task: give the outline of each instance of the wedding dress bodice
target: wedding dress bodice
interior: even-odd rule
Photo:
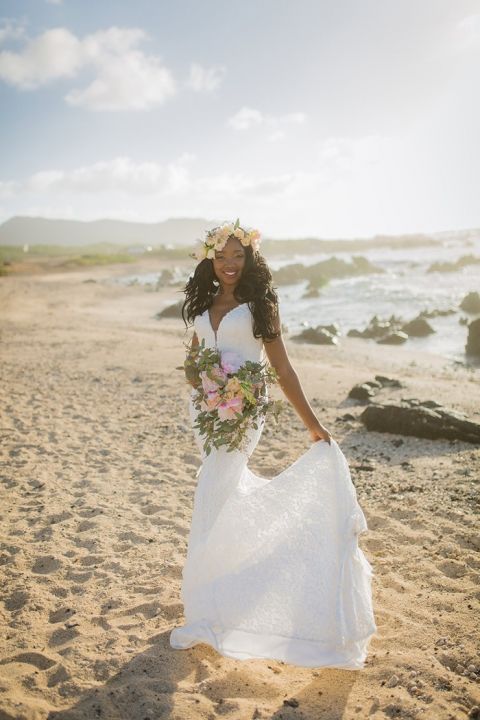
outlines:
[[[243,303],[230,310],[222,317],[216,333],[212,327],[208,309],[194,318],[194,328],[200,343],[204,338],[206,347],[216,347],[221,351],[236,352],[243,360],[262,361],[265,357],[263,338],[255,338],[253,334],[253,316],[249,307],[248,303]]]

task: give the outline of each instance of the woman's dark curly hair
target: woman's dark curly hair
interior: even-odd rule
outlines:
[[[277,330],[278,324],[278,297],[272,283],[272,275],[265,259],[259,252],[252,249],[250,244],[244,247],[245,261],[242,273],[233,293],[239,303],[248,303],[254,320],[253,333],[255,338],[263,338],[264,342],[272,341],[281,335],[281,331]],[[189,278],[183,291],[186,297],[181,309],[182,318],[188,330],[187,321],[193,323],[194,318],[202,313],[213,304],[213,298],[217,289],[214,281],[218,282],[215,274],[212,259],[205,258],[197,264],[193,275]]]

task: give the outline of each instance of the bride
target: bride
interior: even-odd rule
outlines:
[[[262,435],[265,419],[249,429],[246,450],[227,451],[223,446],[206,454],[202,437],[194,423],[198,412],[190,395],[189,414],[203,463],[198,471],[186,560],[183,570],[181,597],[184,607],[185,623],[170,632],[170,646],[175,649],[188,649],[199,643],[207,643],[223,656],[237,659],[270,658],[300,666],[363,669],[370,639],[377,629],[372,606],[372,567],[359,547],[358,536],[368,528],[351,479],[348,464],[337,442],[315,416],[288,356],[282,336],[279,304],[268,265],[259,252],[260,233],[240,227],[238,221],[209,230],[194,257],[199,261],[184,290],[186,297],[181,312],[194,326],[192,347],[201,342],[222,352],[235,352],[243,360],[268,361],[278,373],[279,385],[308,430],[313,445],[292,464],[270,479],[255,474],[247,464]]]

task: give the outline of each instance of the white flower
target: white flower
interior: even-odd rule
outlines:
[[[218,250],[223,250],[224,246],[225,247],[227,240],[227,238],[221,237],[217,239],[215,247]]]
[[[222,232],[226,234],[227,236],[228,237],[234,233],[234,228],[233,224],[227,224],[223,226],[222,231]]]
[[[199,244],[195,252],[195,255],[198,260],[203,260],[206,256],[207,249],[205,245],[202,241],[199,241]]]
[[[244,247],[250,245],[254,252],[258,251],[261,235],[257,229],[236,227],[233,223],[224,222],[224,224],[214,229],[205,232],[205,241],[199,240],[200,245],[196,253],[192,255],[199,260],[203,260],[204,258],[215,259],[215,252],[223,250],[226,244],[228,239],[232,236],[238,239]]]

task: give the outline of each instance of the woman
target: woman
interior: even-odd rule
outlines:
[[[250,429],[246,451],[228,452],[223,446],[206,454],[195,422],[197,411],[190,396],[189,412],[202,461],[198,477],[181,592],[186,624],[171,631],[170,644],[174,649],[185,649],[205,641],[222,655],[238,659],[271,658],[301,666],[355,669],[364,667],[369,640],[376,630],[371,593],[372,568],[358,545],[358,535],[367,529],[345,457],[327,429],[319,422],[306,398],[283,342],[277,295],[273,289],[271,272],[259,251],[259,232],[240,228],[237,221],[234,225],[225,224],[209,232],[195,257],[200,261],[186,285],[182,315],[194,323],[193,347],[203,340],[207,347],[215,347],[221,352],[235,352],[244,360],[260,361],[266,357],[278,373],[280,387],[308,429],[313,445],[290,466],[270,479],[253,474],[247,463],[263,432],[264,420]]]

